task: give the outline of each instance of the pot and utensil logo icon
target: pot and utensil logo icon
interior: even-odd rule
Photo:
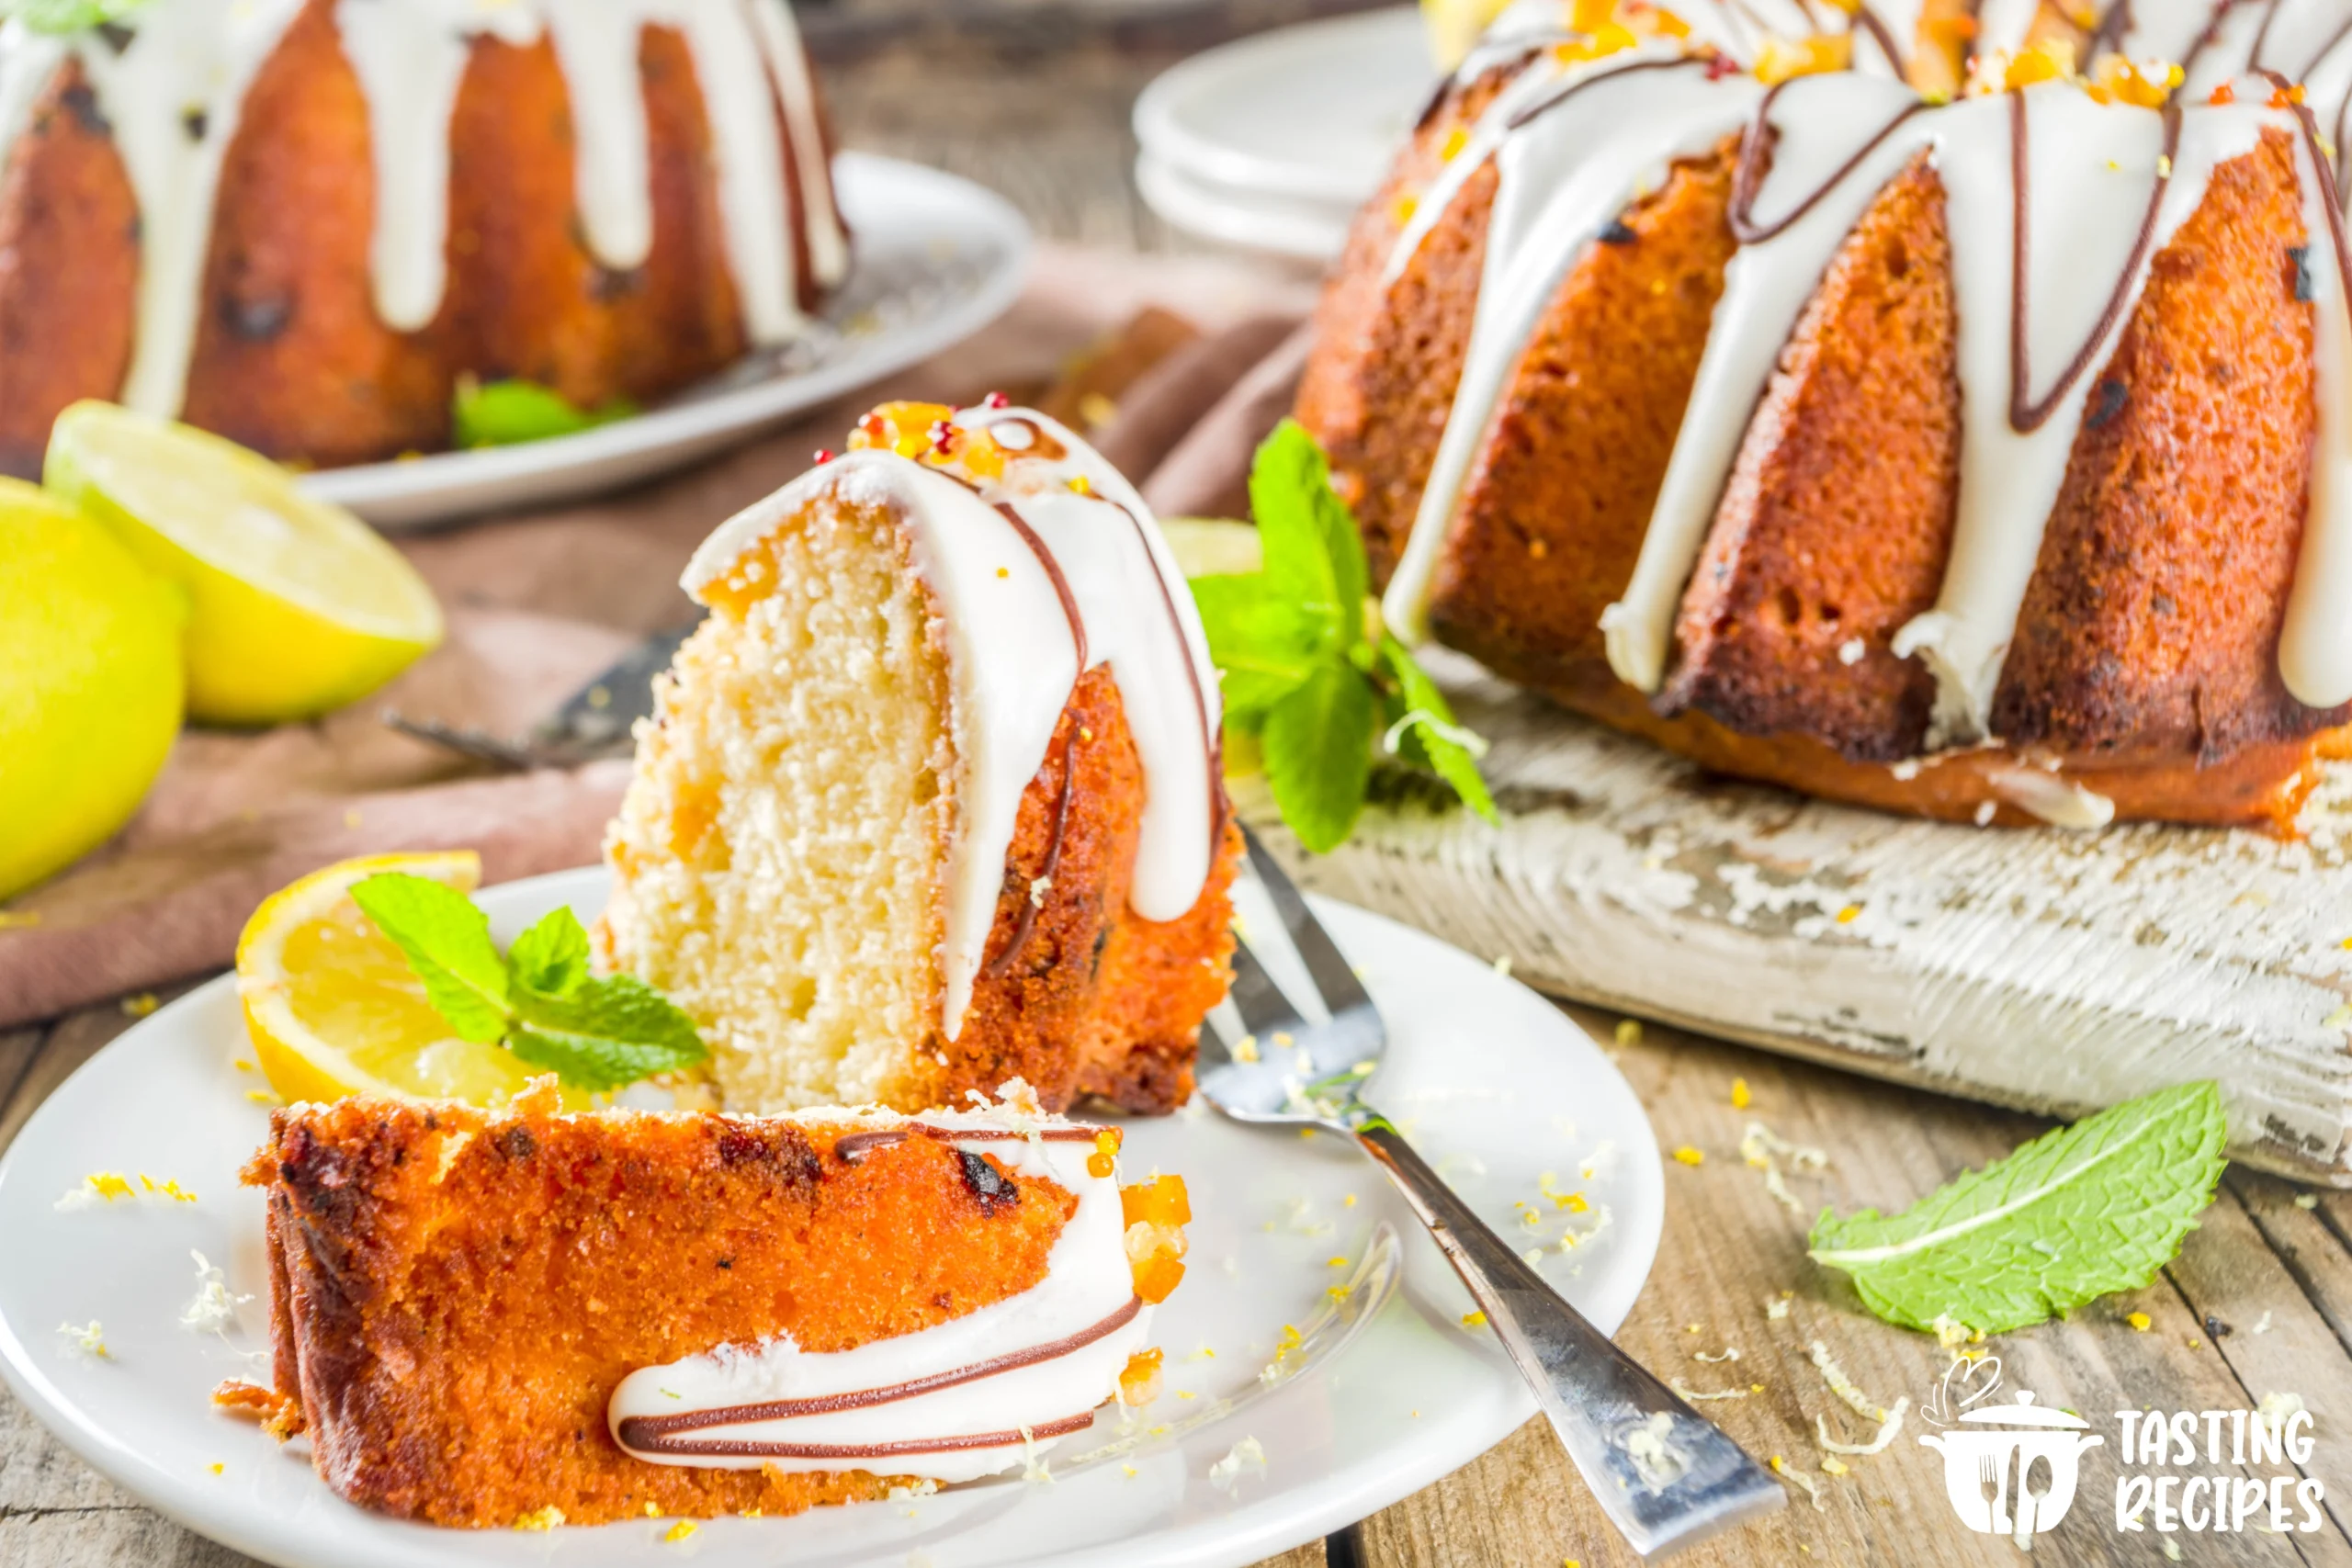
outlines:
[[[2000,1362],[1995,1357],[1957,1359],[1921,1409],[1925,1419],[1948,1430],[1922,1435],[1917,1441],[1943,1454],[1947,1496],[1960,1520],[1973,1532],[2009,1536],[2021,1550],[2064,1518],[2077,1493],[2082,1452],[2106,1440],[2088,1431],[2088,1421],[2069,1412],[2036,1404],[2033,1393],[2020,1390],[2008,1404],[1989,1403],[2001,1382]]]

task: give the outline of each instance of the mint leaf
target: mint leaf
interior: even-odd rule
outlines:
[[[585,979],[566,996],[546,996],[526,990],[515,997],[516,1025],[509,1040],[510,1050],[523,1062],[554,1070],[564,1081],[593,1090],[613,1089],[659,1073],[679,1069],[705,1060],[707,1053],[690,1018],[654,989],[630,976]]]
[[[1500,824],[1498,810],[1478,770],[1477,759],[1485,750],[1485,741],[1458,725],[1440,689],[1400,641],[1384,632],[1377,652],[1394,684],[1387,702],[1385,748],[1438,773],[1471,808],[1490,823]]]
[[[1363,602],[1368,590],[1368,570],[1356,523],[1329,485],[1329,466],[1315,441],[1295,421],[1284,419],[1261,446],[1253,459],[1249,483],[1251,512],[1261,533],[1266,583],[1282,600],[1332,617],[1329,644],[1343,648],[1363,639]]]
[[[462,1039],[478,1043],[497,1042],[505,1031],[508,1013],[508,974],[488,933],[487,917],[463,894],[437,882],[395,872],[370,876],[353,886],[350,896],[379,930],[400,948],[424,987],[428,998]]]
[[[1867,1211],[1840,1220],[1826,1211],[1810,1235],[1811,1257],[1849,1274],[1865,1304],[1880,1318],[1901,1326],[1930,1331],[1939,1314],[1989,1335],[2027,1326],[2109,1293],[2144,1286],[2173,1256],[2208,1202],[2222,1170],[2226,1122],[2217,1087],[2207,1080],[2159,1090],[2036,1139],[1982,1170],[1967,1173],[1894,1216]]]
[[[1346,661],[1320,663],[1307,680],[1269,709],[1262,732],[1263,764],[1281,815],[1308,851],[1326,853],[1345,840],[1362,810],[1365,799],[1377,721],[1374,691],[1362,673]]]
[[[1331,640],[1331,615],[1279,596],[1261,574],[1195,578],[1190,585],[1202,618],[1212,658],[1222,677],[1220,688],[1227,719],[1243,729],[1251,728],[1272,705],[1304,682],[1324,655],[1317,651]]]
[[[516,939],[506,956],[508,975],[516,986],[551,998],[568,995],[588,978],[589,942],[583,928],[568,906],[549,911]]]
[[[505,379],[485,383],[466,377],[458,381],[452,399],[453,446],[467,448],[515,445],[574,434],[634,415],[639,409],[626,399],[616,399],[594,411],[581,409],[551,389],[525,379]]]
[[[56,35],[71,34],[132,18],[150,0],[0,0],[0,17],[19,19],[29,31]]]

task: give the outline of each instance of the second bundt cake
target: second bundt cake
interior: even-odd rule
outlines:
[[[71,401],[96,397],[203,426],[283,460],[332,466],[447,446],[459,376],[537,381],[584,409],[661,396],[755,349],[791,342],[848,264],[820,109],[786,0],[147,0],[105,24],[62,34],[35,29],[40,8],[12,8],[0,42],[0,467],[36,477],[51,421]]]
[[[1834,797],[1954,819],[2093,827],[2118,818],[2290,824],[2352,698],[2352,333],[2335,148],[2352,85],[2352,6],[2344,0],[2118,0],[2101,14],[2034,4],[1841,6],[1829,34],[1799,6],[1586,0],[1519,7],[1431,104],[1329,288],[1298,409],[1362,520],[1390,626],[1453,645],[1573,707],[1727,771]]]
[[[1229,882],[1238,839],[1223,808],[1217,686],[1192,602],[1151,515],[1132,488],[1063,426],[1023,409],[890,405],[862,423],[854,447],[718,527],[695,558],[684,584],[711,611],[657,687],[657,716],[639,729],[636,773],[606,843],[615,888],[599,936],[608,961],[660,987],[698,1022],[727,1107],[759,1111],[871,1100],[914,1111],[1023,1078],[1050,1110],[1091,1094],[1135,1111],[1169,1111],[1188,1098],[1198,1025],[1227,984]]]

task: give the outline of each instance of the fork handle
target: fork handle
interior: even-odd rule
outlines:
[[[1485,1314],[1604,1513],[1643,1557],[1669,1552],[1786,1505],[1781,1483],[1714,1427],[1617,1348],[1547,1284],[1516,1250],[1476,1215],[1392,1126],[1375,1117],[1354,1134],[1385,1169],[1428,1228]]]

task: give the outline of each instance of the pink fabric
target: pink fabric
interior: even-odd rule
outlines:
[[[1295,330],[1311,301],[1302,286],[1218,262],[1113,255],[1045,247],[1022,300],[1004,320],[956,349],[705,466],[620,495],[551,511],[491,520],[401,543],[439,597],[450,624],[447,642],[383,692],[322,720],[255,734],[187,731],[138,817],[111,844],[0,910],[0,1029],[226,965],[245,919],[266,894],[319,866],[359,853],[469,847],[481,852],[488,882],[592,863],[628,774],[625,759],[564,771],[502,774],[384,728],[384,707],[506,735],[525,729],[648,633],[687,623],[696,612],[675,581],[691,550],[718,522],[801,472],[815,446],[837,446],[858,412],[884,398],[965,402],[989,389],[1042,390],[1075,356],[1150,306],[1178,311],[1205,333],[1124,387],[1102,442],[1157,500],[1156,485],[1185,503],[1238,497],[1250,450],[1285,406],[1295,374]]]

